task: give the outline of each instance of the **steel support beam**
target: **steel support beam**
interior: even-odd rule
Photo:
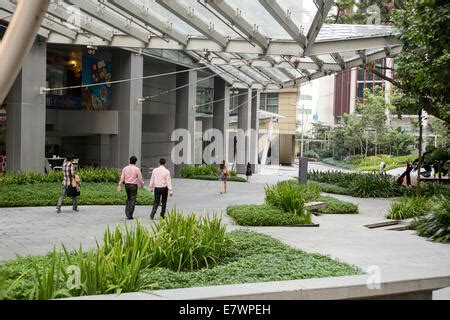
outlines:
[[[80,24],[75,26],[86,32],[87,32],[109,42],[111,42],[113,36],[112,32],[106,30],[93,21],[92,17],[90,18],[81,15],[78,8],[68,5],[73,11],[68,11],[66,7],[60,2],[52,2],[47,9],[47,13],[67,22],[72,24],[75,23]],[[73,18],[74,22],[71,21]]]
[[[308,31],[307,38],[307,42],[305,50],[305,54],[309,56],[309,51],[312,46],[314,46],[314,43],[326,18],[334,2],[333,0],[324,0],[320,1],[316,1],[316,5],[318,5],[318,10]]]
[[[119,30],[127,34],[133,38],[137,39],[145,43],[149,43],[151,36],[149,32],[143,30],[132,24],[132,22],[121,19],[114,15],[108,12],[105,6],[98,2],[83,0],[66,0],[73,5],[77,7],[82,11]]]
[[[228,42],[227,38],[222,35],[214,29],[214,26],[211,22],[209,25],[196,15],[192,7],[187,8],[181,4],[174,0],[169,1],[165,0],[155,0],[158,4],[165,8],[182,20],[187,23],[200,32],[205,36],[220,45],[221,48],[226,47]],[[204,49],[208,47],[203,47]]]
[[[242,17],[242,13],[240,9],[234,9],[230,6],[223,0],[206,0],[206,3],[210,5],[224,17],[229,21],[248,37],[249,37],[249,40],[254,42],[263,49],[267,49],[269,43],[268,39],[261,34],[258,30],[258,25],[252,25]]]
[[[150,26],[164,35],[184,45],[187,45],[188,39],[187,35],[181,33],[173,28],[173,24],[169,21],[165,22],[161,20],[155,15],[151,13],[150,8],[144,5],[140,7],[136,4],[130,1],[126,0],[110,0],[111,3],[123,10],[138,20]]]
[[[291,13],[289,10],[285,11],[277,2],[276,0],[259,0],[260,3],[278,23],[291,37],[297,43],[302,47],[302,51],[299,53],[303,53],[307,45],[307,40],[305,36],[298,27],[291,19]]]

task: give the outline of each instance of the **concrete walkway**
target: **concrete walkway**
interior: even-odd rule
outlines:
[[[310,252],[316,252],[328,255],[336,259],[356,265],[365,270],[370,266],[378,266],[381,274],[403,273],[432,275],[436,273],[450,272],[450,244],[436,244],[418,236],[412,231],[390,231],[383,229],[369,230],[362,225],[382,221],[391,203],[391,199],[361,199],[333,195],[338,198],[359,204],[360,215],[325,215],[314,218],[314,222],[319,223],[320,228],[270,227],[257,227],[251,229],[273,236],[294,247]],[[69,247],[77,247],[81,244],[86,248],[95,246],[95,238],[101,240],[105,227],[137,223],[125,221],[123,207],[104,206],[100,207],[80,207],[80,213],[73,213],[70,207],[66,207],[61,214],[56,214],[54,207],[34,208],[0,208],[0,261],[14,258],[16,254],[27,255],[45,254],[63,242]],[[264,184],[294,178],[297,168],[273,168],[278,174],[269,170],[253,177],[252,183],[229,183],[229,193],[219,196],[218,182],[212,181],[182,180],[174,179],[175,196],[169,200],[169,208],[175,207],[187,213],[194,212],[198,214],[224,213],[227,206],[234,204],[262,204],[264,200]],[[145,224],[156,223],[148,221],[150,207],[136,207],[135,218],[141,218]],[[231,219],[224,214],[223,219],[230,230],[240,228],[232,223]],[[450,291],[444,292],[435,296],[439,298],[450,298]]]

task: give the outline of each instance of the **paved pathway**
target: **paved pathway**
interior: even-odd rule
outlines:
[[[253,229],[279,239],[288,244],[306,251],[329,255],[336,259],[356,265],[364,269],[372,265],[378,265],[383,273],[395,273],[426,274],[431,275],[444,272],[450,273],[450,244],[436,244],[415,235],[413,231],[389,231],[381,229],[369,230],[362,225],[383,220],[392,200],[386,199],[357,199],[344,196],[334,196],[359,204],[361,215],[326,215],[314,217],[314,221],[321,224],[319,228],[292,228],[258,227]],[[95,238],[100,239],[106,226],[135,224],[124,220],[124,207],[101,206],[103,207],[80,207],[80,213],[73,213],[70,207],[66,207],[61,214],[56,214],[54,208],[0,208],[0,261],[14,258],[16,253],[21,255],[36,254],[45,254],[62,241],[69,247],[91,247],[95,245]],[[175,196],[169,200],[169,208],[175,207],[187,213],[193,212],[202,213],[224,212],[227,206],[233,204],[259,204],[264,202],[264,183],[272,183],[294,177],[297,168],[268,168],[262,175],[254,175],[252,183],[230,183],[228,194],[219,195],[217,182],[174,179]],[[144,223],[149,224],[149,207],[137,207],[135,217],[141,218]],[[238,228],[225,214],[223,220],[230,230]],[[450,289],[435,296],[450,299]]]

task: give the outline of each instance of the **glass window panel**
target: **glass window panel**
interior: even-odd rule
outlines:
[[[278,3],[285,11],[289,10],[291,13],[291,18],[296,24],[299,28],[303,27],[305,36],[307,34],[309,27],[312,22],[317,11],[317,8],[313,1],[284,0],[282,1],[278,1]]]
[[[276,21],[264,8],[258,1],[227,0],[226,0],[227,4],[231,6],[234,10],[238,8],[242,11],[242,17],[251,25],[257,25],[259,28],[259,32],[265,36],[275,39],[292,39],[286,32]]]

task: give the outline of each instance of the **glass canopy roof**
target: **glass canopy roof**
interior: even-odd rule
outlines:
[[[401,43],[395,37],[399,32],[394,28],[381,25],[341,25],[324,23],[333,6],[333,0],[113,0],[57,0],[51,2],[39,33],[50,43],[59,43],[98,46],[109,46],[138,49],[184,51],[200,64],[204,64],[235,87],[288,87],[386,57],[401,53]],[[18,0],[0,0],[0,19],[9,22],[17,4]]]

